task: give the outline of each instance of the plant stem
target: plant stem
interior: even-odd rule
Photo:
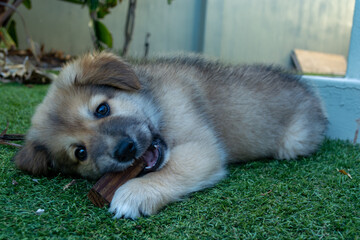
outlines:
[[[135,15],[136,1],[138,0],[129,0],[129,7],[128,9],[126,22],[125,29],[125,42],[123,48],[122,56],[126,56],[128,51],[129,46],[132,39],[133,30],[134,28]]]
[[[3,26],[4,22],[13,14],[14,10],[15,12],[14,8],[16,8],[25,0],[17,0],[12,4],[13,8],[11,8],[9,7],[5,12],[0,15],[0,26]]]

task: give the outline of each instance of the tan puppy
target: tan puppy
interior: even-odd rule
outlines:
[[[244,162],[267,157],[282,159],[293,159],[300,155],[308,155],[314,152],[322,141],[327,121],[318,98],[303,84],[294,77],[290,76],[279,70],[260,66],[226,66],[197,57],[162,59],[130,65],[110,53],[99,53],[92,55],[87,55],[65,66],[58,78],[51,86],[46,97],[37,109],[23,149],[15,157],[15,162],[18,167],[33,174],[46,174],[50,171],[59,171],[70,174],[76,174],[89,178],[98,178],[106,172],[123,170],[131,165],[135,158],[143,158],[147,165],[144,176],[129,181],[117,190],[111,203],[110,210],[117,217],[135,218],[156,213],[161,207],[190,193],[212,185],[224,177],[226,173],[225,166],[230,162],[240,161]]]

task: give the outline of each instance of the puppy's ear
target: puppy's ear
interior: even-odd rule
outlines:
[[[34,175],[48,175],[49,155],[48,151],[45,146],[36,144],[32,142],[27,142],[25,146],[16,154],[13,160],[14,160],[15,164],[19,169],[27,172]]]
[[[124,90],[130,91],[139,90],[141,86],[138,78],[135,73],[128,64],[124,62],[118,57],[110,53],[103,52],[94,55],[90,55],[83,57],[80,61],[80,66],[82,70],[82,76],[75,80],[75,85],[105,85],[113,87]]]

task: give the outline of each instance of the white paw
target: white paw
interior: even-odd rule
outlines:
[[[163,206],[161,198],[159,192],[152,187],[145,183],[145,184],[139,179],[132,179],[122,186],[116,191],[114,196],[110,204],[109,211],[114,214],[114,218],[126,218],[135,219],[141,216],[148,216],[156,213],[157,210]]]

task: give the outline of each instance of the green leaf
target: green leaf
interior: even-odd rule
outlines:
[[[167,0],[167,2],[169,5],[175,0]]]
[[[112,48],[112,47],[113,42],[112,35],[105,25],[99,21],[94,20],[94,29],[95,35],[98,41],[104,44],[110,48]]]
[[[107,7],[113,8],[114,7],[117,5],[117,0],[106,0],[106,3]]]
[[[110,13],[109,9],[105,7],[100,7],[102,8],[98,9],[97,14],[98,19],[102,19],[103,18],[108,14]]]
[[[18,46],[18,39],[16,31],[16,22],[13,20],[12,19],[8,25],[7,30],[7,31],[10,36],[14,42],[17,48]]]
[[[0,30],[0,48],[5,48],[10,49],[16,47],[16,45],[15,43],[5,28],[1,27]]]
[[[90,12],[95,11],[97,10],[95,9],[97,9],[99,5],[99,1],[97,0],[87,0],[87,2]]]
[[[31,0],[25,0],[22,2],[25,7],[30,10],[32,7]]]

